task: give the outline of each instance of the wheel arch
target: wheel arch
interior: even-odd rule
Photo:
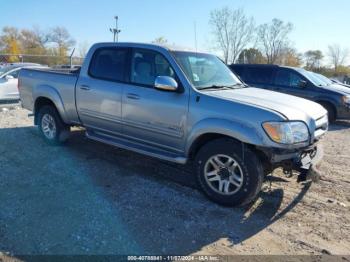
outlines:
[[[46,97],[42,96],[40,96],[35,100],[34,107],[34,124],[37,125],[38,125],[38,117],[40,109],[44,106],[50,106],[54,107],[57,111],[62,120],[63,120],[62,116],[56,104],[50,99]]]
[[[335,118],[336,118],[338,114],[337,109],[337,108],[333,102],[327,99],[320,99],[316,100],[316,104],[317,103],[322,105],[323,104],[330,106],[333,109],[335,114]]]
[[[256,128],[247,126],[240,123],[235,123],[231,121],[216,119],[208,119],[198,123],[192,130],[187,140],[186,147],[186,154],[190,160],[192,159],[201,147],[210,141],[220,138],[228,138],[239,143],[242,143],[255,148],[255,146],[264,144],[264,139],[261,134],[257,132]]]
[[[34,121],[36,125],[37,123],[37,119],[38,113],[41,107],[45,105],[49,105],[54,106],[57,111],[63,122],[67,123],[68,118],[67,120],[64,104],[59,93],[58,93],[56,89],[50,86],[46,85],[42,85],[35,88],[34,95],[35,99],[34,106],[34,114],[35,118]]]

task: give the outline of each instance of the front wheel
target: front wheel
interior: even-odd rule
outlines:
[[[66,141],[69,136],[69,132],[70,130],[68,126],[62,121],[56,109],[52,106],[44,106],[39,110],[38,117],[39,129],[44,138],[48,143],[53,145],[57,145],[61,144]]]
[[[197,180],[201,188],[208,198],[217,203],[226,206],[236,206],[248,204],[254,200],[260,191],[263,181],[263,170],[261,162],[254,152],[253,152],[246,147],[242,147],[242,144],[231,139],[224,138],[211,141],[202,147],[199,151],[195,160]]]

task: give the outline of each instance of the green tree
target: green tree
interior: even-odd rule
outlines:
[[[305,51],[304,55],[306,66],[306,68],[313,71],[313,70],[317,70],[321,66],[321,62],[324,56],[323,57],[322,51],[318,50],[310,50],[306,52]]]
[[[267,62],[267,60],[263,55],[260,50],[259,50],[255,48],[250,48],[248,49],[244,49],[240,54],[238,59],[238,63],[243,64],[266,64]]]

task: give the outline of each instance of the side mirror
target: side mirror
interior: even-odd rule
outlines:
[[[5,78],[6,80],[10,80],[15,78],[14,77],[10,75],[6,75]]]
[[[300,88],[306,88],[308,83],[307,81],[303,80],[301,80],[298,85]]]
[[[166,76],[158,76],[155,81],[155,88],[159,90],[168,91],[177,91],[178,89],[178,83],[172,77]]]

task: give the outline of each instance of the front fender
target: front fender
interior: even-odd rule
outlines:
[[[335,107],[339,106],[340,103],[339,102],[337,99],[331,96],[327,96],[323,95],[322,96],[318,96],[313,99],[318,103],[321,102],[326,102],[331,104]]]
[[[68,119],[66,113],[65,107],[61,97],[59,93],[56,89],[51,86],[47,85],[39,85],[33,90],[33,94],[34,102],[38,100],[37,99],[41,97],[46,98],[52,101],[56,107],[63,121],[63,122],[68,123]],[[34,112],[35,114],[38,112]]]
[[[266,144],[266,138],[262,132],[259,132],[256,127],[248,125],[244,123],[234,122],[229,120],[212,118],[208,119],[202,120],[195,125],[190,132],[186,144],[186,156],[190,153],[191,146],[196,140],[198,138],[203,135],[212,133],[217,134],[228,136],[236,139],[242,142],[249,144],[255,145],[262,146]]]

